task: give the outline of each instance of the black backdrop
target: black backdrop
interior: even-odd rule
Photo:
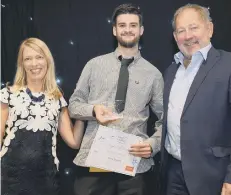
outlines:
[[[1,11],[2,24],[1,29],[1,82],[5,83],[9,81],[12,82],[14,78],[18,48],[22,40],[28,37],[38,37],[47,43],[55,59],[57,75],[61,81],[60,85],[64,92],[65,98],[68,100],[74,89],[75,85],[86,62],[93,57],[113,51],[115,47],[115,42],[112,33],[110,18],[115,7],[122,3],[126,3],[128,1],[118,0],[14,0],[2,0]],[[172,36],[171,21],[174,11],[179,7],[187,3],[197,3],[210,8],[215,28],[214,35],[212,39],[213,45],[217,48],[221,48],[231,52],[231,27],[230,22],[231,18],[230,5],[230,0],[196,0],[192,1],[182,0],[131,0],[130,2],[139,5],[144,14],[144,25],[145,29],[141,44],[141,52],[144,57],[158,68],[163,73],[173,59],[173,56],[177,49]],[[72,194],[73,177],[77,174],[75,167],[72,163],[72,159],[76,155],[77,151],[71,150],[59,138],[58,147],[58,153],[61,163],[60,169],[62,185],[62,194]],[[151,174],[149,180],[149,191],[148,195],[157,194],[154,185],[158,179]],[[152,133],[150,128],[148,133]],[[154,115],[151,119],[155,120]]]

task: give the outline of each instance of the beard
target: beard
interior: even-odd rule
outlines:
[[[116,38],[119,44],[124,47],[127,48],[132,48],[137,45],[140,39],[140,36],[135,37],[132,41],[127,41],[123,40],[123,36],[126,36],[126,34],[122,34],[121,36],[116,36]],[[128,34],[131,36],[134,34]]]

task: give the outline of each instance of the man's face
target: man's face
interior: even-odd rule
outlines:
[[[142,25],[140,27],[139,18],[137,15],[133,14],[122,14],[118,16],[117,17],[117,18],[115,26],[113,28],[113,34],[117,39],[119,45],[124,47],[127,48],[131,48],[137,45],[141,36],[143,33],[144,30]]]
[[[213,31],[213,25],[211,22],[203,20],[198,12],[191,8],[190,8],[183,10],[178,16],[176,20],[176,26],[175,30],[173,34],[179,49],[184,55],[186,58],[191,59],[192,55],[196,52],[210,43],[210,38],[212,37]]]

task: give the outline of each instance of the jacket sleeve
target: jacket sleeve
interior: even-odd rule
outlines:
[[[231,150],[230,152],[230,160],[229,164],[227,168],[227,173],[225,179],[225,183],[230,183],[231,185]],[[231,76],[230,74],[229,83],[229,106],[231,110]]]

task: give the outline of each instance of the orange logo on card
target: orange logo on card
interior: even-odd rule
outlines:
[[[133,172],[134,168],[135,167],[127,166],[125,168],[126,171]]]

